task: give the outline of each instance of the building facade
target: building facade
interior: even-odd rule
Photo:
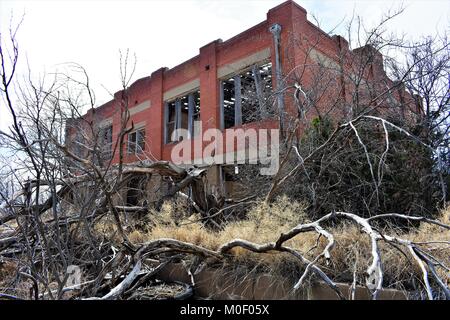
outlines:
[[[355,89],[351,79],[346,79],[343,74],[356,74],[356,69],[362,65],[362,59],[370,56],[369,65],[363,71],[365,82],[377,83],[362,101],[374,101],[369,97],[376,95],[377,91],[393,85],[383,70],[383,56],[370,46],[350,50],[347,40],[340,36],[329,36],[308,20],[306,10],[293,1],[287,1],[268,11],[264,21],[225,41],[218,39],[200,48],[198,55],[170,69],[160,68],[147,77],[137,80],[127,90],[115,93],[113,100],[88,112],[83,118],[98,127],[107,157],[112,157],[112,164],[119,162],[119,151],[113,153],[111,148],[117,141],[121,126],[124,107],[128,108],[130,117],[127,127],[130,131],[124,141],[123,162],[128,163],[147,161],[172,160],[173,148],[180,144],[188,144],[206,146],[201,134],[210,128],[224,132],[238,128],[279,128],[287,125],[288,118],[297,118],[302,111],[298,109],[298,97],[294,93],[296,84],[306,89],[322,86],[320,97],[314,97],[316,106],[325,108],[333,103],[331,114],[341,119],[351,117]],[[399,86],[392,92],[393,98],[403,109],[415,101]],[[68,144],[76,140],[80,124],[74,120],[73,125],[68,127]],[[218,184],[224,180],[223,173],[220,169],[209,172],[210,179]],[[190,159],[202,158],[202,152],[197,148],[192,148]],[[310,121],[318,112],[311,109],[306,116]],[[176,129],[185,129],[186,135],[182,136],[175,134]],[[319,67],[326,68],[327,72],[316,72]]]

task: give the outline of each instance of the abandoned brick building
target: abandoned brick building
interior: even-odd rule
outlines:
[[[331,103],[338,104],[333,113],[337,117],[346,118],[352,111],[345,106],[352,98],[351,82],[342,76],[345,69],[349,75],[354,65],[344,61],[343,57],[371,57],[368,68],[364,71],[367,76],[366,81],[381,79],[384,86],[391,82],[383,71],[383,56],[369,45],[351,50],[347,41],[339,35],[329,36],[308,20],[306,10],[293,1],[287,1],[268,11],[266,19],[260,23],[225,41],[219,39],[200,47],[198,55],[170,69],[160,68],[147,77],[137,80],[127,89],[126,96],[130,116],[129,127],[133,122],[133,128],[125,142],[123,162],[134,163],[164,160],[171,161],[171,151],[178,143],[195,143],[206,129],[214,128],[224,131],[234,128],[248,128],[253,127],[276,128],[286,123],[283,115],[297,115],[292,89],[300,66],[324,66],[333,72],[319,75],[322,81],[328,80],[316,104],[320,107]],[[119,152],[112,153],[111,147],[115,142],[121,129],[121,109],[123,105],[123,90],[114,94],[114,99],[97,108],[88,111],[83,118],[94,124],[102,133],[103,145],[113,164],[119,162]],[[207,175],[211,186],[220,187],[225,194],[231,194],[236,187],[226,177],[236,171],[226,171],[222,165],[209,167]],[[308,70],[303,69],[300,86],[306,89],[316,85],[312,67]],[[392,94],[403,107],[414,99],[407,99],[402,87]],[[68,142],[76,141],[79,125],[74,121],[68,129]],[[185,128],[189,134],[186,140],[172,134],[174,129]],[[126,196],[130,205],[137,202],[137,194],[131,193]],[[312,110],[306,117],[311,120],[316,111]],[[194,124],[201,119],[202,129]],[[158,181],[154,181],[153,188],[157,189]],[[193,159],[200,155],[191,154]]]

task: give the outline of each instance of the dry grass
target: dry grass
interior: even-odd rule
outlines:
[[[18,266],[18,262],[11,260],[0,261],[0,292],[13,295],[18,297],[24,299],[28,298],[29,292],[31,285],[30,281],[24,281],[18,282],[16,281],[17,277],[16,277]]]
[[[0,284],[2,284],[6,279],[11,278],[15,275],[17,267],[17,263],[16,263],[12,261],[1,261],[0,264]]]
[[[258,243],[263,243],[276,240],[279,235],[300,223],[308,222],[301,203],[294,202],[283,196],[270,206],[264,203],[257,204],[249,213],[247,220],[229,223],[222,231],[210,231],[203,227],[201,223],[193,223],[198,217],[193,216],[189,218],[173,219],[181,215],[177,212],[179,206],[170,202],[164,204],[160,213],[152,212],[149,216],[149,222],[146,230],[131,230],[128,236],[133,243],[141,243],[160,238],[171,238],[196,244],[214,250],[224,243],[235,238],[239,238]],[[345,222],[330,228],[336,239],[336,244],[332,251],[331,265],[321,265],[326,272],[338,281],[351,281],[355,268],[361,282],[364,278],[364,273],[371,259],[369,239],[365,233],[361,232],[360,228],[351,222]],[[394,247],[380,241],[380,250],[382,255],[385,274],[385,286],[400,288],[404,285],[410,286],[413,281],[421,281],[421,275],[420,270],[407,253],[407,257]],[[288,255],[280,253],[255,254],[243,249],[238,248],[233,251],[235,261],[252,268],[259,267],[266,271],[287,275],[294,276],[301,271],[297,261]],[[429,241],[450,241],[450,231],[444,229],[434,225],[422,223],[418,228],[412,229],[407,233],[392,229],[386,230],[390,234],[418,242]],[[322,238],[317,242],[317,234],[310,232],[300,234],[286,244],[297,249],[311,259],[321,252],[326,244],[326,240]],[[426,245],[429,252],[449,266],[450,262],[449,246],[440,244]],[[450,223],[450,207],[441,212],[439,220],[445,223]],[[442,277],[448,281],[448,276],[441,272]]]

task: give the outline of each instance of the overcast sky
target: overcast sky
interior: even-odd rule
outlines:
[[[0,0],[0,29],[3,35],[7,29],[11,14],[17,19],[26,14],[18,35],[21,58],[18,76],[25,71],[27,57],[33,73],[40,74],[52,71],[64,62],[76,62],[84,66],[90,75],[96,94],[98,105],[110,100],[109,94],[102,86],[113,92],[120,90],[119,73],[119,50],[128,48],[138,56],[134,80],[149,75],[155,70],[164,66],[170,68],[198,54],[199,47],[219,38],[225,40],[264,20],[269,9],[283,2],[279,0],[251,0],[179,1],[171,0],[159,1],[155,0],[127,1],[38,1]],[[391,8],[404,4],[406,11],[391,24],[392,30],[401,33],[405,33],[412,37],[437,33],[449,28],[450,14],[450,1],[321,1],[308,1],[298,0],[297,3],[319,19],[322,28],[326,31],[333,29],[343,19],[351,17],[353,10],[370,22],[378,21],[382,13]],[[4,103],[0,107],[0,130],[6,130],[9,118]]]

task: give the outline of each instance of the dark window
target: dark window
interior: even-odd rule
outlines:
[[[176,129],[181,129],[188,130],[189,122],[189,96],[182,96],[180,100],[180,116],[179,125]],[[178,136],[178,141],[180,141],[184,138],[180,136],[179,138]]]
[[[230,78],[222,82],[223,94],[223,104],[224,124],[224,128],[229,128],[235,126],[235,97],[234,78]]]
[[[192,93],[191,97],[193,106],[192,111],[192,115],[191,119],[192,123],[192,127],[188,129],[192,137],[195,137],[199,135],[201,129],[198,122],[200,121],[200,91],[195,91],[197,92]]]
[[[106,160],[111,159],[112,155],[112,125],[108,126],[100,129],[99,137],[99,141],[101,150],[101,153],[102,159]]]
[[[173,137],[173,132],[175,131],[176,127],[176,101],[173,101],[169,103],[168,102],[166,107],[167,111],[167,119],[166,128],[167,136],[166,141],[167,143],[171,142],[176,141],[176,137]]]
[[[145,178],[141,177],[136,177],[134,178],[133,178],[129,181],[127,186],[126,203],[129,206],[136,206],[138,205],[140,200],[143,200],[145,192],[145,186],[146,182]]]
[[[223,166],[221,167],[222,171],[222,177],[225,182],[232,181],[238,181],[238,173],[239,175],[238,167],[236,166]]]
[[[86,140],[83,135],[81,131],[77,131],[73,144],[73,150],[76,155],[81,158],[86,158],[87,156],[87,150],[85,146]]]

